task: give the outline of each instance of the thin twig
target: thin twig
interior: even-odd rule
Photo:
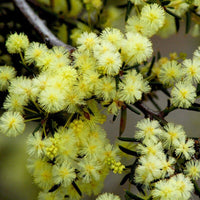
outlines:
[[[155,119],[159,121],[162,125],[166,125],[167,123],[167,122],[164,118],[168,113],[163,112],[166,110],[158,112],[156,112],[147,107],[147,106],[143,104],[141,103],[143,102],[139,101],[135,103],[134,102],[134,106],[137,108],[144,114],[145,118],[149,117],[151,119]]]
[[[62,46],[69,50],[71,53],[75,48],[71,46],[64,43],[56,37],[55,36],[47,27],[45,24],[38,16],[28,4],[25,0],[13,0],[13,1],[17,7],[18,7],[22,14],[26,17],[29,22],[42,37],[45,42],[47,42],[53,46]]]

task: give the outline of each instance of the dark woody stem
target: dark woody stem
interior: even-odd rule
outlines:
[[[42,21],[39,17],[28,4],[25,0],[13,0],[14,4],[18,7],[21,12],[26,18],[29,22],[39,34],[40,34],[44,41],[48,43],[53,46],[62,46],[66,48],[69,52],[72,52],[75,48],[71,46],[66,44],[60,40],[48,29],[43,20]]]
[[[176,109],[176,108],[172,106],[170,107],[165,108],[163,111],[156,112],[152,110],[145,105],[140,101],[139,101],[135,103],[134,102],[134,106],[140,110],[144,115],[147,119],[148,116],[150,119],[155,119],[159,121],[162,125],[166,125],[167,123],[167,122],[164,118],[172,111]]]

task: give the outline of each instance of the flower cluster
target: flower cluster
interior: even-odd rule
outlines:
[[[171,88],[171,96],[170,100],[172,105],[176,107],[185,108],[189,108],[195,101],[197,97],[197,89],[196,84],[200,83],[199,82],[200,69],[199,58],[200,57],[199,53],[199,49],[197,49],[193,54],[193,58],[191,59],[183,59],[183,62],[177,61],[181,58],[176,54],[172,56],[171,54],[171,59],[169,59],[165,57],[160,58],[153,66],[152,69],[152,73],[149,79],[155,80],[160,82],[167,88]]]
[[[159,1],[149,0],[130,0],[128,2],[132,11],[129,18],[127,23],[126,28],[128,32],[138,32],[143,35],[150,37],[155,34],[156,34],[164,38],[170,37],[169,36],[176,33],[176,24],[174,19],[178,20],[185,17],[190,11],[197,14],[192,16],[191,21],[192,19],[190,34],[195,37],[200,36],[200,26],[198,22],[198,16],[200,12],[200,4],[198,0],[187,1],[185,0],[172,0],[167,2],[163,0]],[[86,0],[82,1],[78,0],[69,0],[68,3],[63,0],[55,0],[55,2],[52,6],[49,0],[38,0],[41,4],[50,8],[53,12],[57,14],[62,13],[67,18],[82,18],[78,22],[76,27],[72,30],[71,38],[74,43],[83,31],[91,31],[91,26],[96,25],[104,28],[109,27],[120,27],[122,20],[121,16],[125,17],[124,5],[128,1],[116,1],[118,2],[112,0],[108,1],[98,0]],[[165,13],[161,7],[165,8]],[[84,13],[84,9],[88,10]]]
[[[8,94],[3,105],[6,110],[0,119],[1,123],[0,128],[1,132],[9,136],[15,136],[21,134],[25,127],[25,123],[29,121],[38,121],[39,125],[34,132],[29,135],[27,141],[27,151],[29,156],[27,168],[34,178],[34,182],[43,190],[39,195],[38,199],[57,198],[63,199],[66,195],[71,199],[80,199],[81,193],[89,195],[97,194],[101,191],[103,184],[105,178],[111,169],[114,173],[122,173],[126,167],[120,162],[119,149],[115,146],[111,145],[104,130],[99,125],[105,122],[106,116],[98,109],[98,102],[100,102],[111,110],[110,106],[114,103],[116,103],[115,107],[119,110],[120,106],[118,102],[133,103],[142,98],[142,94],[151,91],[147,81],[145,81],[142,75],[137,73],[134,69],[121,73],[122,69],[128,67],[121,55],[119,50],[123,48],[125,54],[125,47],[121,47],[121,39],[127,40],[119,30],[115,29],[106,29],[100,37],[93,33],[84,33],[78,40],[79,45],[77,50],[73,52],[73,62],[70,61],[68,52],[63,47],[54,47],[50,50],[43,44],[32,42],[24,49],[19,46],[18,50],[11,53],[19,53],[23,63],[35,73],[34,77],[22,76],[16,76],[14,68],[6,66],[2,67],[2,83],[7,75],[7,78],[2,90],[7,90]],[[18,37],[19,45],[24,34],[15,35],[14,46]],[[12,34],[6,44],[12,46]],[[143,61],[148,58],[144,55]],[[60,114],[61,120],[57,118]],[[122,37],[117,40],[118,36]]]
[[[186,134],[182,126],[171,123],[168,123],[162,127],[157,120],[151,120],[148,118],[142,120],[137,123],[137,129],[135,133],[135,139],[139,142],[134,150],[138,153],[137,165],[135,169],[135,176],[134,180],[136,184],[140,184],[144,186],[145,193],[149,194],[148,198],[157,199],[190,199],[194,186],[192,182],[193,179],[198,179],[200,176],[200,166],[199,161],[195,159],[194,141],[191,139],[187,139]]]

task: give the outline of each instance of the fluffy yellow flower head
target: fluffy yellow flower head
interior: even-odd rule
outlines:
[[[175,106],[177,107],[188,108],[195,102],[196,98],[196,88],[189,82],[178,82],[172,90],[171,93],[171,103]]]
[[[98,200],[120,200],[119,196],[115,195],[111,193],[104,193],[100,195],[95,199]]]
[[[13,54],[15,53],[19,53],[26,49],[29,45],[29,40],[27,36],[23,33],[18,34],[16,33],[12,34],[8,37],[8,38],[6,42],[6,46],[9,53]]]
[[[0,91],[3,91],[7,89],[9,85],[9,81],[15,77],[16,76],[16,72],[14,68],[10,66],[0,66]]]
[[[7,111],[8,112],[4,112],[4,113],[0,118],[0,132],[10,137],[14,137],[20,134],[22,134],[25,128],[25,125],[24,120],[22,116],[19,112],[15,112]]]
[[[152,44],[148,38],[141,35],[137,33],[128,32],[126,35],[127,39],[124,39],[122,45],[122,57],[125,62],[130,65],[133,65],[137,63],[140,63],[147,60],[151,56],[153,51],[152,48]]]
[[[157,4],[148,4],[144,6],[141,11],[141,21],[143,21],[148,27],[156,32],[157,30],[163,26],[165,18],[165,14],[164,9]]]

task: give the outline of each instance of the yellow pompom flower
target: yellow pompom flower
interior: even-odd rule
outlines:
[[[98,64],[101,69],[102,69],[104,74],[113,75],[113,76],[118,74],[121,66],[122,66],[122,62],[121,57],[119,52],[107,52],[105,53],[100,55],[98,59]]]
[[[91,158],[91,159],[95,157],[99,157],[98,156],[103,154],[103,145],[102,141],[97,138],[90,137],[88,138],[83,142],[82,147],[81,147],[79,152],[81,156],[83,156]]]
[[[82,159],[81,160],[78,164],[78,169],[80,172],[79,176],[80,176],[81,179],[82,177],[82,182],[85,183],[89,183],[93,180],[97,180],[96,181],[100,179],[100,171],[103,167],[103,165],[98,162],[97,159],[93,158],[92,159],[88,157],[86,157]]]
[[[10,80],[11,80],[16,76],[16,72],[14,68],[10,66],[6,66],[7,65],[3,66],[0,66],[0,91],[6,91],[4,90],[8,89],[9,84]]]
[[[60,163],[64,161],[70,161],[76,159],[79,149],[77,145],[78,138],[75,135],[71,128],[67,129],[66,129],[63,127],[59,127],[54,136],[54,137],[56,141],[57,153],[56,160]]]
[[[117,48],[110,42],[105,40],[101,40],[100,44],[95,45],[93,55],[94,53],[94,57],[97,59],[103,54],[111,52],[115,53],[117,52]]]
[[[65,97],[62,91],[61,91],[57,89],[48,87],[39,94],[39,100],[38,98],[39,103],[44,110],[49,113],[54,113],[59,111],[65,108]]]
[[[95,199],[98,200],[120,200],[119,196],[115,195],[111,193],[104,193],[100,195]]]
[[[56,184],[62,184],[62,186],[66,187],[71,184],[74,179],[76,178],[75,169],[67,162],[63,162],[60,166],[58,165],[54,165],[53,168],[52,173],[53,171],[53,179]]]
[[[102,31],[100,38],[102,39],[102,41],[108,42],[112,43],[118,50],[121,46],[121,42],[122,42],[124,37],[120,30],[115,28],[106,28],[106,29]]]
[[[134,83],[126,81],[124,82],[120,82],[119,87],[119,93],[118,91],[119,100],[125,102],[129,104],[132,103],[134,103],[142,98],[142,91],[139,89],[141,89],[142,81],[137,81],[137,79]]]
[[[180,199],[180,200],[184,199],[184,200],[188,199],[187,200],[191,198],[191,192],[193,191],[194,187],[192,183],[189,178],[185,176],[181,173],[177,175],[172,177],[170,180],[169,184],[173,185],[174,187],[174,191],[175,191],[177,196],[176,199]]]
[[[195,153],[194,144],[194,140],[190,139],[187,140],[187,142],[185,137],[183,137],[178,140],[180,141],[175,142],[174,146],[175,150],[176,156],[180,156],[185,157],[186,160],[192,159],[191,158],[194,154]]]
[[[164,131],[163,134],[160,135],[161,140],[162,139],[164,146],[165,147],[168,149],[172,146],[177,142],[179,141],[179,139],[183,137],[184,139],[186,136],[186,134],[182,126],[183,125],[172,124],[174,123],[168,123],[168,124],[164,126],[165,133]]]
[[[49,50],[45,51],[44,53],[39,56],[38,56],[36,65],[34,66],[38,67],[41,71],[44,71],[48,69],[50,64],[54,61],[55,57],[54,59],[53,53]]]
[[[152,44],[148,38],[143,36],[138,33],[136,33],[128,32],[126,35],[127,39],[124,39],[122,43],[122,60],[123,60],[129,65],[133,65],[136,63],[140,63],[146,60],[151,57],[153,51],[152,48]]]
[[[29,173],[34,174],[35,171],[36,173],[36,171],[41,169],[47,165],[48,164],[45,159],[41,158],[39,158],[36,156],[31,156],[33,157],[29,157],[27,161],[27,165],[26,166]]]
[[[26,63],[30,64],[34,62],[36,62],[37,63],[40,56],[44,54],[47,50],[48,52],[48,49],[45,44],[43,44],[36,42],[32,42],[32,44],[31,42],[29,46],[25,51],[25,59]]]
[[[3,104],[3,108],[8,110],[10,111],[14,111],[14,112],[16,111],[22,113],[23,113],[24,109],[24,106],[27,106],[28,103],[26,97],[25,97],[21,95],[17,95],[11,94],[13,95],[7,95],[7,96]]]
[[[91,33],[85,32],[78,38],[77,43],[79,46],[80,44],[79,49],[81,49],[82,51],[87,50],[93,50],[94,46],[99,42],[99,39],[95,33]]]
[[[138,153],[139,152],[142,155],[150,156],[151,155],[161,157],[163,153],[163,149],[162,144],[161,142],[155,143],[151,141],[153,140],[149,140],[147,141],[146,141],[144,145],[140,144],[138,144],[136,149]]]
[[[160,181],[155,183],[155,187],[152,191],[152,195],[154,199],[161,199],[165,200],[170,199],[177,199],[177,195],[175,190],[174,185],[170,184],[170,182],[166,180],[160,180]]]
[[[43,156],[44,156],[45,148],[45,141],[46,140],[42,139],[42,132],[40,131],[38,131],[33,134],[35,135],[30,134],[28,137],[27,142],[27,151],[29,155],[30,156],[34,156],[40,158]]]
[[[144,6],[141,11],[141,21],[142,21],[150,28],[148,29],[153,29],[155,32],[160,28],[163,26],[165,18],[165,13],[163,8],[157,4],[148,4]]]
[[[64,194],[59,191],[58,193],[57,189],[55,192],[50,192],[42,191],[44,192],[39,192],[38,199],[39,200],[63,200],[63,196],[66,194]]]
[[[47,190],[51,189],[54,184],[53,178],[52,171],[53,166],[49,163],[45,162],[47,163],[41,168],[35,169],[33,176],[34,174],[34,182],[42,189]]]
[[[178,82],[175,86],[171,91],[171,100],[170,98],[172,105],[173,105],[177,107],[185,108],[189,108],[192,104],[193,103],[195,102],[196,98],[196,88],[189,82]]]
[[[106,101],[110,101],[115,98],[116,94],[116,83],[114,78],[110,77],[104,77],[101,79],[99,79],[99,81],[96,86],[95,90],[95,94],[100,98],[102,98]]]
[[[65,94],[65,98],[64,98],[67,109],[69,113],[73,113],[77,111],[78,111],[78,107],[79,105],[83,105],[85,104],[84,99],[84,93],[82,92],[81,91],[79,87],[77,86],[72,87],[67,89]]]
[[[151,31],[150,29],[146,29],[146,24],[141,21],[140,18],[141,17],[135,16],[131,16],[130,18],[129,16],[126,26],[126,30],[127,32],[138,33],[142,35],[147,36],[151,35]]]
[[[159,122],[155,120],[151,120],[148,118],[146,119],[144,119],[138,122],[136,126],[138,129],[135,134],[135,138],[139,140],[141,140],[142,139],[144,143],[148,140],[153,140],[151,141],[157,142],[158,140],[158,135],[159,137],[162,133],[162,131],[160,127]]]
[[[91,71],[95,69],[96,65],[96,60],[93,56],[92,53],[87,50],[83,51],[78,50],[74,52],[73,55],[75,59],[74,58],[74,63],[73,63],[75,67],[77,67],[79,72],[82,74],[88,73],[91,69]],[[99,44],[97,42],[97,44],[94,48]]]
[[[20,53],[26,49],[29,45],[29,40],[27,36],[23,33],[13,33],[15,34],[11,34],[8,38],[6,42],[6,45],[8,52],[12,54],[16,53]]]
[[[158,179],[162,176],[161,170],[160,170],[162,165],[160,159],[156,156],[151,155],[149,156],[144,156],[140,157],[139,162],[140,163],[137,167],[135,173],[135,182],[137,183],[141,183],[147,185],[152,181]]]
[[[173,60],[171,61],[165,62],[161,67],[160,72],[158,77],[161,83],[171,86],[175,83],[175,82],[180,80],[183,74],[181,68],[181,66],[177,61]]]
[[[11,95],[15,95],[17,94],[19,96],[23,96],[23,98],[27,101],[34,96],[32,94],[33,90],[32,80],[31,79],[24,76],[19,76],[17,77],[12,79],[10,84],[8,90],[10,94]]]
[[[16,135],[22,134],[25,128],[24,118],[22,116],[19,112],[15,112],[7,111],[8,112],[4,112],[3,114],[0,118],[0,132],[6,135],[6,136],[13,137],[18,136]]]
[[[169,176],[174,174],[175,168],[176,159],[172,157],[170,157],[167,159],[165,154],[163,154],[161,158],[160,156],[160,159],[162,167],[161,166],[162,174],[163,179],[166,175]]]
[[[185,75],[186,80],[190,80],[189,81],[193,80],[193,81],[198,83],[200,80],[200,66],[199,61],[195,59],[191,60],[192,59],[187,59],[183,61],[183,71]]]
[[[192,179],[196,180],[200,178],[200,161],[198,160],[190,160],[192,161],[188,161],[186,164],[186,169],[184,171],[185,174]]]

